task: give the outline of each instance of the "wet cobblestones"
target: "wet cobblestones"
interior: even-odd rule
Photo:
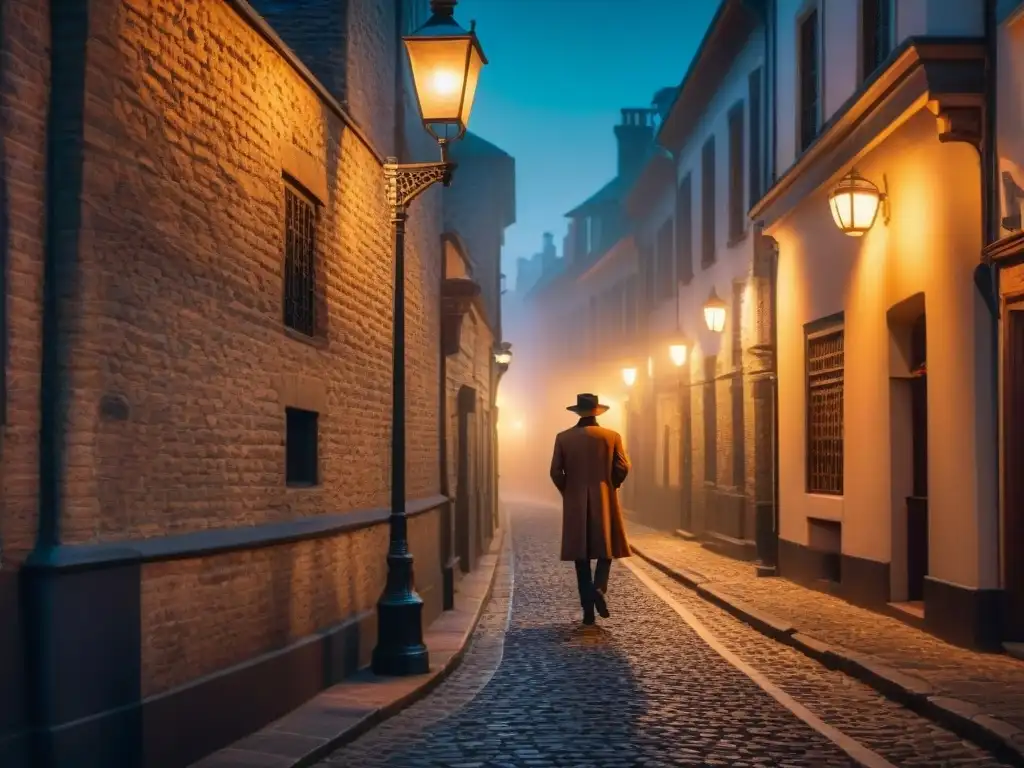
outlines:
[[[647,589],[625,566],[614,565],[609,596],[613,617],[592,628],[581,627],[571,565],[557,562],[558,515],[550,510],[525,507],[514,510],[511,537],[516,552],[504,551],[493,595],[462,666],[437,691],[328,758],[321,767],[382,768],[587,767],[719,765],[728,766],[844,766],[856,764],[842,750],[793,715],[701,640],[671,608]],[[868,688],[766,638],[635,559],[631,560],[716,633],[721,642],[826,721],[898,765],[999,766],[975,747],[880,697]]]

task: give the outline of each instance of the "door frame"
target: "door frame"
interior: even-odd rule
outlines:
[[[1002,343],[1003,347],[1002,394],[1003,418],[1002,455],[1003,499],[1001,519],[1002,536],[1001,547],[1003,579],[1007,602],[1004,634],[1008,639],[1024,640],[1024,618],[1013,622],[1014,608],[1024,604],[1024,564],[1019,556],[1024,554],[1024,477],[1012,470],[1011,463],[1019,463],[1018,453],[1024,441],[1024,409],[1020,405],[1014,406],[1014,394],[1024,393],[1024,354],[1018,360],[1014,354],[1013,338],[1017,323],[1024,333],[1024,292],[1004,296],[1004,305]],[[1011,566],[1010,551],[1019,553]]]

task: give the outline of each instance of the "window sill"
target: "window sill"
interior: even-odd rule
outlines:
[[[329,342],[326,336],[321,335],[315,336],[309,336],[288,326],[283,326],[284,334],[293,340],[298,341],[313,347],[320,349],[325,349],[329,346]]]
[[[285,489],[298,491],[319,489],[323,487],[321,483],[316,482],[312,483],[294,482],[288,482]]]

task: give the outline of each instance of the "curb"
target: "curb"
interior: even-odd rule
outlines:
[[[409,680],[409,678],[378,678],[367,667],[340,682],[335,688],[350,686],[368,686],[369,704],[355,707],[344,698],[361,695],[358,687],[332,696],[332,688],[325,689],[295,710],[260,730],[192,764],[189,768],[306,768],[322,760],[335,750],[345,746],[432,692],[459,667],[464,658],[477,626],[492,596],[500,565],[509,548],[508,525],[506,521],[497,531],[485,556],[493,556],[493,562],[475,571],[483,588],[477,604],[465,611],[469,619],[464,627],[444,627],[436,630],[439,636],[456,636],[447,640],[441,637],[442,647],[431,651],[440,655],[450,654],[427,673],[410,682],[407,690],[394,691],[394,699],[373,694],[373,685],[382,681]],[[311,717],[337,723],[337,731],[331,726],[315,736],[300,725],[293,732],[284,721],[294,717],[303,718],[311,709],[319,709]],[[246,741],[282,738],[300,742],[298,749],[282,752],[246,746]],[[429,649],[431,628],[447,614],[443,612],[424,633]]]
[[[662,573],[697,593],[703,599],[719,607],[770,638],[794,648],[830,669],[838,670],[868,685],[881,694],[984,748],[1001,760],[1024,768],[1024,731],[984,712],[976,705],[937,693],[928,681],[904,673],[866,654],[860,654],[842,647],[828,644],[800,630],[789,622],[755,608],[723,592],[703,575],[670,566],[632,545],[633,553]]]
[[[367,732],[428,695],[449,677],[461,664],[480,619],[491,598],[504,549],[508,524],[499,528],[487,554],[495,554],[494,565],[488,578],[488,585],[465,634],[461,645],[434,674],[421,685],[373,711],[315,749],[292,762],[288,768],[305,768],[318,762],[332,752],[354,741]]]

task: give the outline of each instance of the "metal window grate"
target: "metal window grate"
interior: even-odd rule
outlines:
[[[842,328],[807,337],[808,406],[807,417],[808,446],[807,451],[807,479],[808,493],[843,495],[844,425],[844,333]]]
[[[285,186],[285,275],[284,322],[286,326],[311,337],[316,334],[316,271],[315,267],[316,239],[316,211],[313,203],[291,187]]]

